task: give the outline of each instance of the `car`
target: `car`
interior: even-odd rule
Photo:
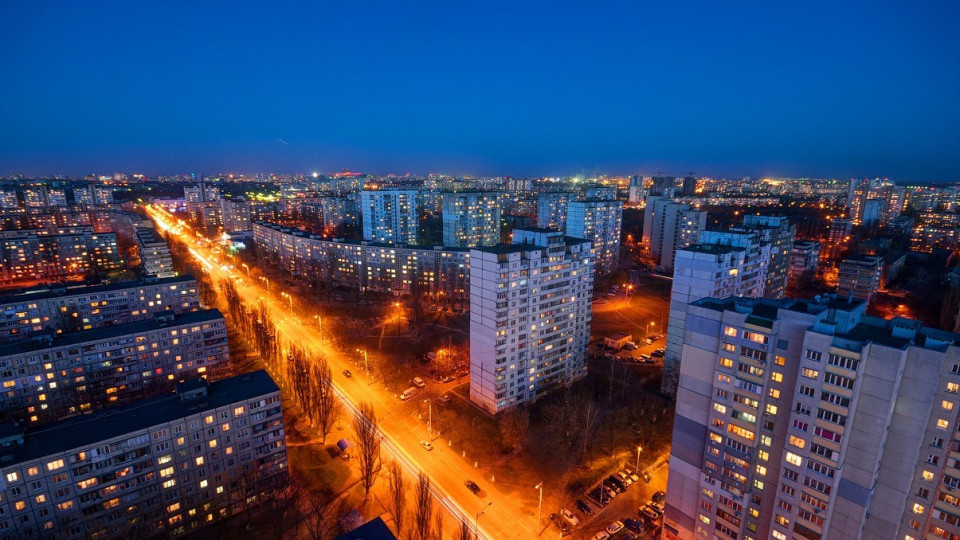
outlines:
[[[450,404],[452,400],[451,396],[447,394],[445,394],[437,399],[438,403],[442,405],[446,406]]]
[[[559,511],[561,516],[570,526],[575,527],[579,525],[579,519],[570,511],[564,508]]]
[[[474,482],[470,480],[465,481],[465,485],[470,491],[476,495],[481,497],[485,495],[482,489]]]
[[[638,348],[635,344],[631,343],[628,343],[624,345],[624,349],[630,351],[636,350]]]
[[[656,506],[651,504],[649,504],[644,507],[648,509],[656,516],[657,520],[663,516],[663,512]]]
[[[639,358],[644,363],[652,363],[653,360],[651,356],[647,354],[641,354]]]
[[[565,536],[570,534],[570,528],[567,522],[564,521],[559,515],[555,513],[551,513],[549,517],[550,521],[556,525],[561,531],[561,536]]]
[[[402,393],[401,393],[400,398],[403,402],[411,398],[417,393],[417,389],[413,387],[411,387],[407,389]]]
[[[645,483],[649,483],[652,479],[652,475],[648,472],[644,471],[641,476]]]
[[[425,388],[426,385],[424,381],[419,377],[415,377],[409,382],[418,388]]]
[[[652,357],[657,358],[661,358],[665,356],[665,350],[663,349],[654,350],[651,354]]]
[[[421,442],[420,440],[420,445],[428,451],[432,451],[433,450],[433,446],[431,442],[430,441],[422,440]]]
[[[348,378],[352,377],[352,373],[348,370],[343,370],[343,375]]]
[[[651,501],[648,505],[655,509],[662,515],[663,515],[664,511],[664,506],[663,502],[661,502]]]
[[[628,474],[634,482],[638,482],[640,480],[640,476],[631,468],[629,467],[625,467],[622,471]]]
[[[592,515],[593,511],[587,503],[582,500],[578,499],[575,501],[575,505],[578,511],[579,511],[586,516]]]
[[[643,532],[644,528],[643,523],[631,518],[624,518],[622,521],[625,527],[631,531],[635,533],[639,533]]]
[[[607,540],[611,537],[610,536],[606,531],[601,531],[597,533],[590,539],[593,540]]]
[[[638,516],[643,520],[648,523],[652,526],[655,526],[659,518],[656,513],[651,510],[650,508],[645,506],[645,507],[639,509]]]
[[[452,382],[456,379],[452,376],[449,375],[442,377],[441,382],[443,383],[447,383]]]
[[[616,497],[620,493],[610,486],[605,484],[601,486],[603,490],[604,494],[608,499],[612,499]]]
[[[632,478],[625,470],[621,470],[616,473],[617,476],[625,486],[630,486],[633,482]]]
[[[611,523],[606,527],[605,531],[610,535],[614,535],[618,533],[624,529],[624,524],[619,520]]]
[[[653,502],[660,503],[662,503],[665,499],[665,492],[663,491],[656,491],[652,497]]]
[[[614,474],[609,476],[606,481],[610,486],[618,492],[622,492],[626,490],[626,485],[621,481],[619,477]]]

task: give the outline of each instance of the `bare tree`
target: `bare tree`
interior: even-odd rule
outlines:
[[[526,409],[515,408],[507,411],[501,414],[498,419],[498,425],[503,442],[514,450],[514,452],[519,452],[523,441],[527,434],[530,424],[529,414]]]
[[[442,540],[443,536],[443,528],[444,512],[442,507],[439,507],[435,514],[434,529],[434,540]]]
[[[291,536],[297,531],[304,516],[301,510],[301,501],[306,489],[301,477],[297,475],[291,475],[287,484],[272,491],[266,498],[264,502],[264,518],[269,521],[270,528],[278,540],[282,540]]]
[[[338,519],[343,502],[325,492],[314,492],[309,490],[305,493],[304,502],[306,509],[304,525],[311,540],[330,540],[336,537],[339,531]]]
[[[461,520],[457,536],[457,540],[472,540],[473,537],[470,525],[467,520]]]
[[[322,437],[322,441],[325,445],[326,437],[331,431],[341,411],[341,404],[333,389],[331,368],[325,357],[321,357],[314,364],[314,375],[312,379],[315,385],[312,410],[314,411],[317,426]]]
[[[430,489],[430,479],[421,471],[418,478],[418,483],[416,491],[415,512],[415,519],[416,533],[418,540],[430,540],[432,532],[431,529],[432,505],[433,501]]]
[[[381,467],[381,461],[380,457],[381,451],[381,441],[378,423],[373,406],[367,402],[359,403],[358,412],[353,419],[353,427],[357,441],[356,445],[358,450],[361,478],[365,492],[365,497],[369,496],[369,492],[374,484]]]
[[[402,470],[399,464],[395,461],[391,461],[387,468],[387,476],[389,487],[390,500],[389,501],[394,516],[395,530],[398,539],[401,535],[405,513],[406,493],[406,488]]]

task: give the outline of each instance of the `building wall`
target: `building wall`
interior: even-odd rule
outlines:
[[[566,234],[571,237],[584,239],[590,241],[594,251],[596,270],[598,274],[608,273],[616,269],[619,264],[620,248],[620,238],[622,222],[622,202],[592,199],[583,201],[572,201],[568,203],[568,213],[566,227]]]
[[[498,192],[460,192],[456,193],[443,193],[442,225],[443,229],[443,242],[445,246],[469,248],[479,246],[490,246],[499,243],[501,223],[500,196]]]
[[[90,410],[102,405],[122,403],[167,390],[177,381],[196,376],[222,377],[227,373],[229,358],[225,321],[219,311],[213,309],[198,312],[159,315],[155,319],[59,336],[50,340],[9,345],[0,354],[0,383],[6,391],[0,398],[0,413],[4,418],[39,423]]]
[[[471,401],[490,413],[496,413],[533,400],[552,390],[569,384],[586,374],[585,353],[589,338],[593,277],[592,251],[588,242],[566,240],[559,232],[517,230],[514,234],[514,244],[471,250],[470,313]]]
[[[48,331],[55,334],[113,326],[150,318],[156,313],[167,311],[181,313],[200,310],[200,304],[196,280],[189,276],[148,281],[136,281],[118,285],[78,287],[57,292],[23,294],[0,297],[0,344],[23,340],[38,332]]]
[[[137,407],[122,407],[90,416],[83,427],[69,420],[48,426],[45,433],[26,432],[25,443],[0,467],[0,539],[41,538],[86,538],[177,537],[246,510],[246,506],[259,504],[265,492],[286,482],[287,461],[280,392],[264,372],[235,377],[265,376],[272,387],[261,390],[226,379],[223,390],[236,394],[211,404],[205,401],[170,404],[177,395],[132,404],[172,411],[152,421],[141,421],[124,416],[137,413]],[[216,395],[222,384],[214,382],[208,391]],[[76,435],[79,429],[106,436]],[[34,451],[38,443],[50,447],[49,451]],[[118,424],[136,427],[118,429]]]
[[[417,237],[419,224],[418,205],[418,190],[363,190],[361,194],[361,211],[363,226],[363,238],[368,241],[390,243],[417,244]]]

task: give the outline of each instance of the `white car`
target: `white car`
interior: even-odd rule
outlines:
[[[591,540],[607,540],[611,537],[610,536],[607,532],[603,531],[600,531],[593,536]]]
[[[619,520],[613,522],[606,527],[606,532],[610,535],[614,535],[624,529],[624,524]]]
[[[579,525],[579,520],[573,513],[566,509],[561,509],[559,513],[571,526],[575,527]]]
[[[432,451],[433,449],[432,443],[424,440],[425,441],[420,441],[420,445],[426,449],[428,451]]]

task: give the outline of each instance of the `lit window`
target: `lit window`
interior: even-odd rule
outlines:
[[[952,411],[954,405],[951,401],[945,400],[943,400],[941,404],[942,409],[946,411]]]
[[[925,508],[924,506],[919,504],[920,503],[915,503],[913,506],[913,513],[921,515],[925,513]]]
[[[798,455],[788,451],[786,454],[786,461],[798,467],[801,466],[802,458]]]
[[[724,334],[730,337],[737,337],[738,333],[737,329],[735,327],[727,326],[724,330]]]
[[[924,470],[922,473],[922,478],[926,481],[932,481],[934,477],[934,473],[930,471]]]
[[[11,472],[6,475],[6,478],[8,483],[12,483],[17,481],[19,477],[17,472]]]
[[[937,422],[937,427],[942,430],[946,430],[949,426],[949,422],[947,420],[943,419],[938,419]]]

